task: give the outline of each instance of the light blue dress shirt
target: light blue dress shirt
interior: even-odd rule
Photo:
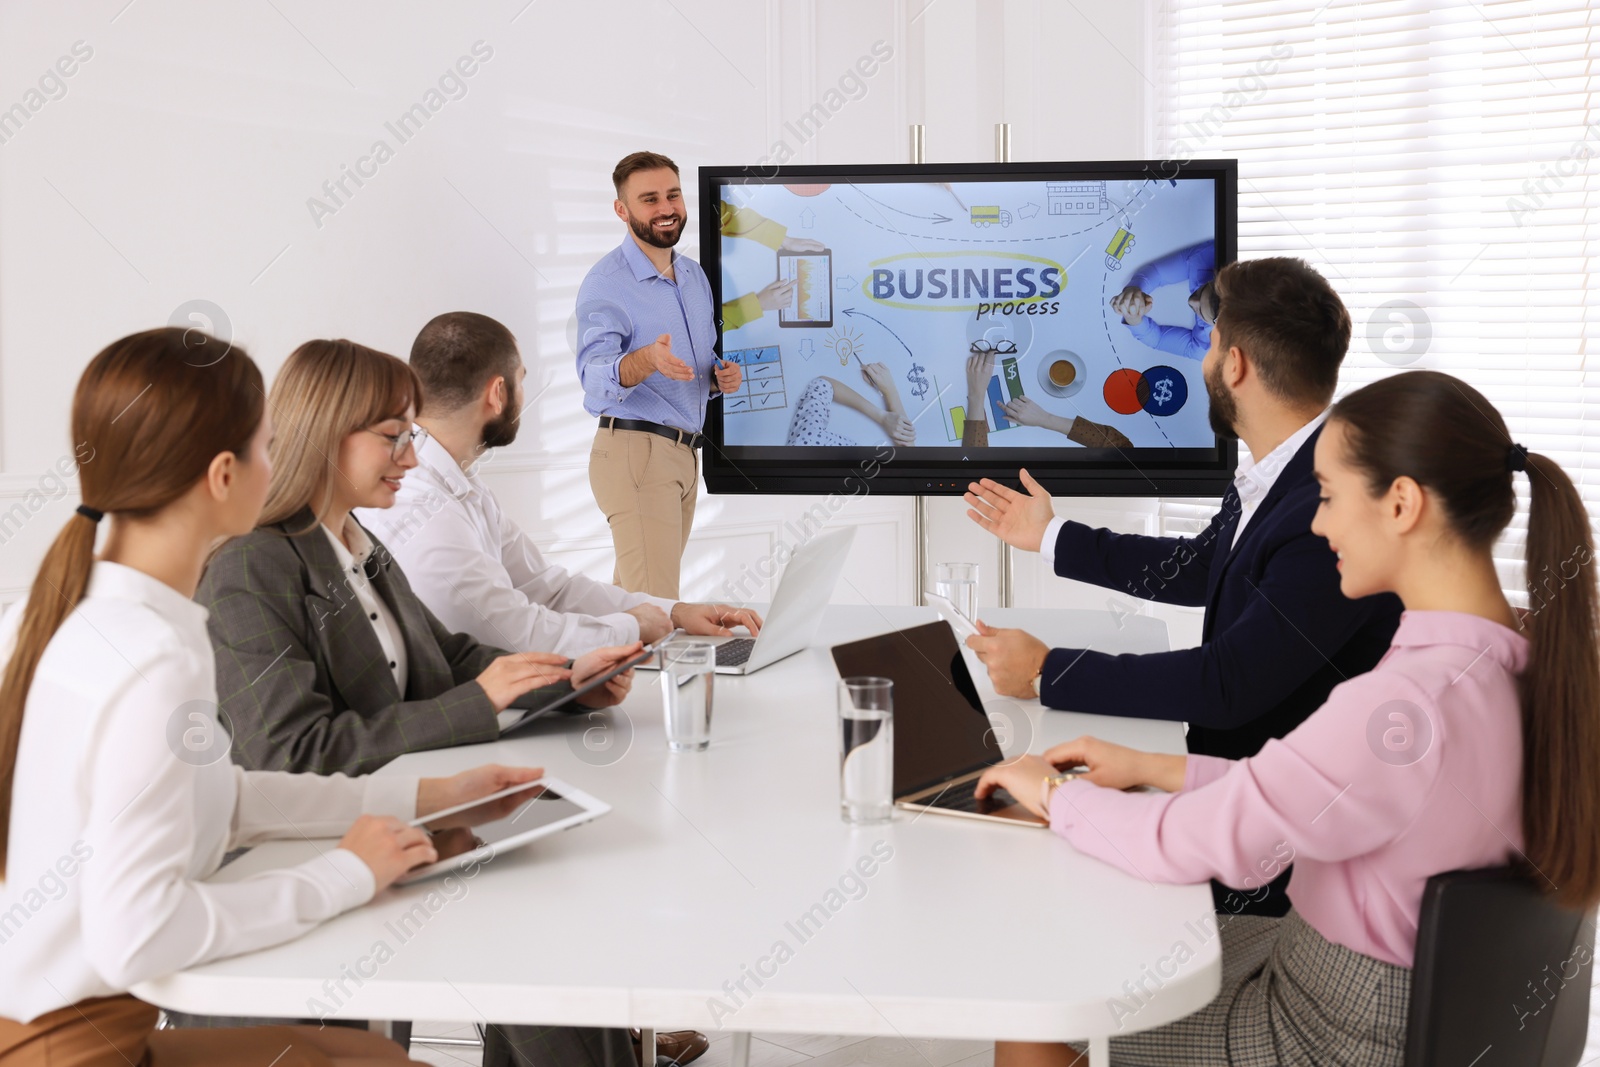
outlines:
[[[577,302],[578,350],[576,367],[584,392],[584,408],[591,415],[643,420],[694,433],[702,429],[707,404],[714,388],[716,317],[709,281],[698,263],[674,251],[672,263],[676,282],[661,275],[630,235],[592,268],[580,286]],[[651,343],[662,333],[670,335],[672,353],[695,370],[695,378],[679,382],[654,372],[637,385],[627,389],[620,384],[620,362],[625,355]]]

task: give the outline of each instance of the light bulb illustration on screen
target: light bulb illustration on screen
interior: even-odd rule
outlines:
[[[863,349],[862,338],[858,331],[846,327],[829,333],[823,344],[837,356],[841,366],[847,366],[852,358],[861,365],[860,353]]]

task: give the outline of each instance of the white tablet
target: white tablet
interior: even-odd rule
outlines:
[[[439,858],[436,862],[410,870],[394,883],[404,884],[490,861],[493,857],[537,839],[588,822],[612,810],[609,805],[561,781],[547,776],[413,821],[412,825],[429,830]]]
[[[975,625],[956,607],[952,601],[943,595],[925,591],[924,596],[928,606],[935,608],[943,619],[951,624],[959,641],[964,647],[966,638],[978,632]]]

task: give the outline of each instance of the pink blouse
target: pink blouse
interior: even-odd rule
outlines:
[[[1392,964],[1412,965],[1423,884],[1437,872],[1502,864],[1523,846],[1520,799],[1522,746],[1517,677],[1527,663],[1528,640],[1511,629],[1478,616],[1446,611],[1406,611],[1388,651],[1372,671],[1338,685],[1323,706],[1283,740],[1269,740],[1257,756],[1237,761],[1191,754],[1182,791],[1172,794],[1125,793],[1079,780],[1061,784],[1051,800],[1051,827],[1080,850],[1152,882],[1195,883],[1212,878],[1237,889],[1253,890],[1294,863],[1288,894],[1300,916],[1329,940]]]

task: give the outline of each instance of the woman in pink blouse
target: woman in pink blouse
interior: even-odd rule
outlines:
[[[1513,443],[1501,417],[1478,391],[1443,373],[1416,370],[1375,382],[1334,405],[1315,450],[1316,475],[1324,491],[1313,529],[1338,554],[1342,593],[1353,598],[1392,590],[1407,607],[1390,649],[1371,673],[1347,680],[1298,728],[1245,760],[1144,753],[1085,737],[993,769],[978,783],[979,796],[1002,786],[1042,816],[1075,847],[1152,882],[1199,883],[1211,878],[1245,890],[1266,884],[1292,861],[1292,912],[1282,919],[1219,915],[1224,970],[1220,995],[1205,1009],[1163,1027],[1110,1040],[1113,1064],[1249,1065],[1308,1062],[1402,1064],[1413,954],[1424,882],[1438,872],[1518,862],[1563,903],[1587,909],[1600,900],[1600,779],[1588,766],[1600,743],[1600,677],[1592,530],[1579,493],[1556,462]],[[1491,549],[1515,512],[1513,476],[1529,473],[1528,612],[1520,619],[1502,592]],[[1073,1045],[1001,1043],[996,1047],[996,1067],[1074,1064],[1081,1054]],[[1123,792],[1141,785],[1166,792]]]

